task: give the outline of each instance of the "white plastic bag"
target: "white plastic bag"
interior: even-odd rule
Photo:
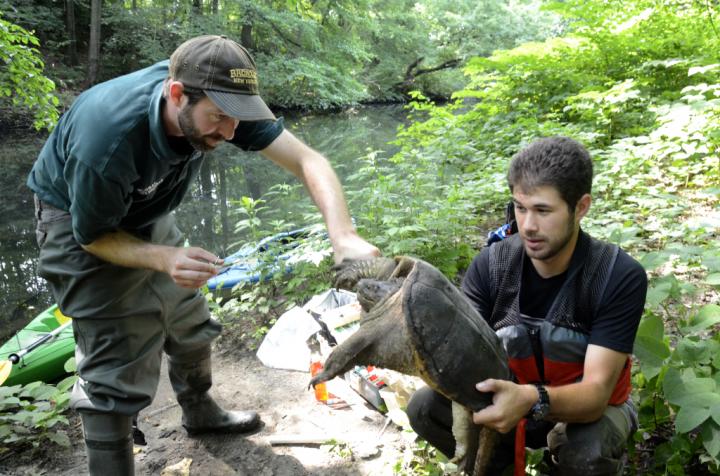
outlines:
[[[321,327],[311,315],[301,308],[294,307],[282,315],[266,335],[257,352],[257,356],[264,365],[273,368],[304,371],[309,371],[310,351],[306,343],[307,339],[312,335],[321,330]]]

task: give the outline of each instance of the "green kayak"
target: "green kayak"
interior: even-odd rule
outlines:
[[[18,362],[13,364],[9,377],[2,385],[8,386],[29,383],[35,381],[53,382],[65,375],[64,365],[66,361],[74,355],[75,344],[71,325],[67,325],[56,335],[24,354],[31,345],[71,320],[60,312],[56,304],[41,313],[25,327],[0,347],[0,360],[10,359],[14,355],[20,355]]]

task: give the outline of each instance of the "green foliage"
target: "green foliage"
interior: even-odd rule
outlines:
[[[347,178],[348,183],[358,191],[348,191],[348,197],[359,227],[365,235],[374,236],[374,243],[389,255],[411,254],[430,260],[449,276],[455,276],[460,269],[466,267],[475,251],[463,239],[472,228],[474,203],[485,190],[481,183],[474,181],[458,183],[456,170],[452,164],[443,162],[438,154],[414,154],[406,160],[398,160],[400,156],[385,160],[379,153],[371,151],[365,157],[361,157],[356,172]]]
[[[368,99],[364,86],[352,76],[348,74],[341,68],[307,57],[286,58],[283,62],[265,54],[259,54],[257,58],[263,91],[267,91],[265,98],[269,103],[282,108],[298,108],[329,109],[344,106],[355,105],[364,100]]]
[[[68,420],[63,414],[69,407],[70,394],[69,390],[76,380],[77,376],[70,376],[56,385],[50,385],[39,382],[8,387],[0,386],[0,440],[3,444],[3,449],[0,454],[11,449],[31,445],[35,448],[46,442],[51,442],[66,447],[71,444],[65,431],[59,428],[60,424],[68,425]]]
[[[401,459],[395,463],[392,474],[406,476],[439,476],[457,473],[457,466],[449,461],[442,453],[422,439],[414,439],[409,441]],[[406,439],[407,441],[413,433],[408,431]]]
[[[182,37],[175,27],[163,28],[162,20],[167,11],[160,5],[147,6],[140,12],[127,9],[122,3],[112,3],[104,6],[103,10],[102,27],[103,42],[102,47],[101,80],[106,80],[149,65],[167,58],[174,48],[182,42]],[[215,28],[210,27],[207,31],[211,31]]]
[[[243,321],[243,337],[247,338],[250,346],[254,347],[259,343],[278,317],[294,306],[304,304],[311,297],[327,289],[327,284],[331,278],[329,254],[330,250],[326,235],[319,225],[310,230],[308,235],[284,244],[281,240],[272,242],[253,258],[253,264],[257,264],[260,273],[259,282],[239,282],[232,290],[231,298],[223,303],[222,307],[216,306],[214,313],[218,318],[226,322],[235,322],[239,319]],[[254,247],[248,243],[248,248]],[[211,301],[216,298],[210,296]]]
[[[650,306],[639,329],[635,347],[635,353],[640,363],[640,372],[636,373],[634,380],[638,394],[640,421],[640,435],[648,435],[668,424],[674,424],[676,434],[672,439],[657,448],[656,453],[670,452],[672,456],[667,460],[658,458],[657,469],[666,471],[670,474],[685,474],[684,469],[697,457],[716,475],[720,469],[720,394],[717,387],[720,382],[720,338],[710,330],[720,322],[720,307],[712,304],[692,308],[689,312],[678,300],[680,293],[672,287],[662,292],[666,297],[655,306]],[[659,314],[668,312],[675,316],[679,310],[685,318],[675,320],[677,328],[673,335],[665,335],[663,321]],[[660,312],[652,312],[660,306]]]
[[[36,129],[52,129],[59,117],[57,109],[59,102],[58,98],[53,95],[54,83],[43,75],[44,64],[38,51],[39,41],[34,35],[23,28],[4,19],[0,15],[0,59],[4,66],[0,70],[0,106],[9,102],[14,107],[20,107],[29,109],[34,119],[33,124]]]
[[[359,226],[387,254],[410,253],[430,260],[450,276],[463,269],[483,239],[474,230],[488,231],[503,216],[502,208],[509,196],[503,175],[512,154],[542,135],[568,135],[586,144],[594,157],[596,169],[593,209],[582,225],[593,235],[616,243],[639,258],[651,276],[646,309],[636,342],[635,398],[642,412],[638,442],[655,452],[651,474],[684,474],[698,468],[717,475],[720,446],[717,415],[720,343],[716,332],[719,320],[717,302],[720,264],[716,247],[720,190],[717,125],[720,111],[720,76],[715,59],[707,54],[719,46],[709,18],[717,15],[716,7],[689,2],[667,5],[654,2],[570,2],[551,6],[566,18],[567,35],[472,59],[467,64],[468,87],[455,93],[454,103],[439,107],[420,97],[411,105],[415,123],[399,132],[399,153],[389,159],[371,151],[361,160],[352,181],[356,190],[348,192]],[[635,461],[638,471],[652,465],[640,459]]]
[[[347,442],[339,441],[332,439],[326,442],[326,443],[320,447],[324,449],[328,452],[342,459],[352,461],[354,457],[353,451],[351,447]]]
[[[108,79],[166,58],[182,40],[201,34],[225,34],[244,43],[257,59],[262,93],[271,105],[281,108],[327,109],[351,106],[366,101],[404,101],[409,90],[419,90],[432,97],[446,97],[464,84],[460,66],[472,55],[486,56],[498,48],[506,48],[531,39],[542,39],[555,32],[556,13],[541,11],[539,0],[518,0],[510,2],[499,0],[470,1],[424,0],[420,2],[405,0],[263,1],[238,0],[209,2],[156,0],[152,2],[110,2],[102,5],[100,80]],[[65,3],[42,0],[0,0],[0,10],[7,11],[11,21],[37,32],[47,61],[58,64],[53,73],[59,85],[75,89],[84,87],[83,67],[62,62],[74,60],[69,51],[71,45],[80,58],[85,58],[89,39],[90,8],[88,2],[73,3],[76,39],[69,38]]]
[[[230,204],[239,205],[239,207],[234,209],[236,210],[246,217],[246,218],[239,220],[236,224],[236,231],[248,231],[251,240],[258,241],[262,238],[261,237],[259,229],[262,223],[261,219],[259,217],[259,213],[268,208],[261,205],[265,203],[265,201],[261,199],[255,200],[250,197],[244,196],[239,200]]]

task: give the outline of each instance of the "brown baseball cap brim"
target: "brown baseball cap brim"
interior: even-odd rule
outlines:
[[[276,120],[276,118],[260,96],[256,95],[249,95],[224,92],[213,90],[205,90],[206,95],[226,114],[242,121]]]

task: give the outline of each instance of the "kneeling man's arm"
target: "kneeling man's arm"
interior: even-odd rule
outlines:
[[[549,396],[551,408],[546,420],[555,421],[585,423],[596,421],[602,416],[628,358],[627,354],[596,345],[589,344],[585,358],[583,379],[579,382],[555,387],[546,386]],[[493,404],[480,411],[473,414],[474,423],[488,426],[503,433],[511,431],[524,416],[528,413],[539,397],[538,392],[534,385],[521,385],[508,381],[490,379],[477,384],[477,389],[482,392],[494,392]]]
[[[615,351],[608,348],[590,344],[587,349],[584,365],[584,372],[583,379],[577,383],[556,387],[547,387],[551,405],[550,412],[547,419],[553,421],[585,423],[596,421],[602,416],[628,358],[628,354]]]

